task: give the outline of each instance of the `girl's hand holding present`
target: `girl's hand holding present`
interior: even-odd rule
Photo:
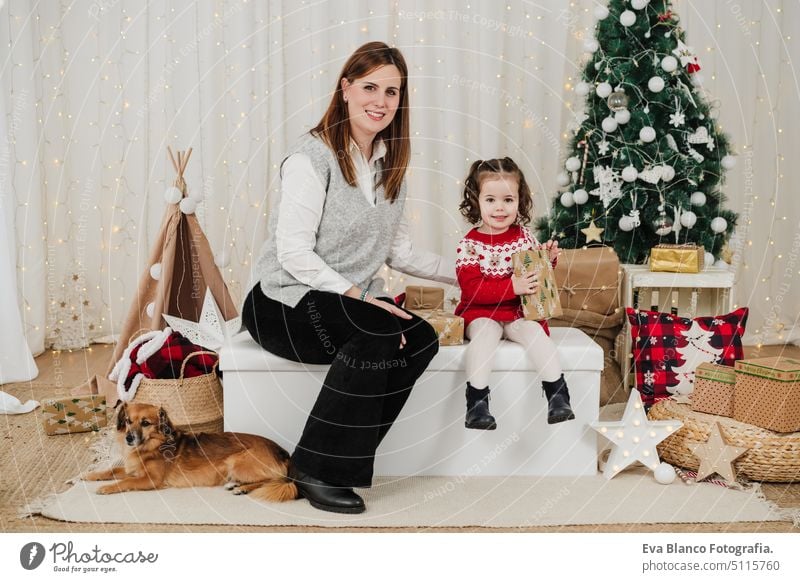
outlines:
[[[549,252],[549,258],[551,263],[557,260],[559,255],[561,251],[558,245],[558,241],[552,239],[545,242],[544,248]]]
[[[512,275],[512,284],[515,294],[520,295],[529,295],[536,294],[539,289],[539,285],[537,273],[533,271],[524,273],[520,276]]]

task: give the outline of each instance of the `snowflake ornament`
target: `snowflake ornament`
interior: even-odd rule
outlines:
[[[651,371],[647,371],[644,375],[644,383],[649,386],[653,385],[655,381],[655,374]]]
[[[668,122],[672,125],[677,128],[685,123],[685,115],[682,111],[678,110],[678,111],[674,113],[669,116],[670,121]]]
[[[599,154],[601,155],[605,155],[609,152],[610,144],[604,139],[597,144]]]

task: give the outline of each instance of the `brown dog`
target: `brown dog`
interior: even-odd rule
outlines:
[[[255,435],[228,432],[215,434],[203,433],[195,435],[185,434],[175,429],[163,408],[147,404],[123,403],[117,415],[117,437],[123,447],[128,447],[124,468],[118,467],[85,475],[83,479],[93,481],[117,479],[115,483],[102,486],[97,490],[97,494],[108,494],[139,490],[151,490],[172,487],[211,486],[225,485],[235,494],[250,494],[260,500],[281,502],[298,498],[296,483],[288,478],[289,453],[271,440]]]

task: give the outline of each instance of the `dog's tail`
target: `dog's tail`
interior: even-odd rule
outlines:
[[[250,497],[271,502],[283,502],[297,499],[299,495],[296,483],[287,477],[278,477],[280,478],[268,481],[258,488],[251,492]]]

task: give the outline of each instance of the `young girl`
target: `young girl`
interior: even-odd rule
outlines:
[[[554,267],[560,252],[556,240],[541,245],[525,225],[531,218],[532,201],[530,190],[520,169],[510,157],[474,162],[466,180],[460,210],[469,223],[480,225],[468,232],[457,247],[456,272],[463,295],[455,313],[465,319],[465,335],[470,341],[466,349],[467,386],[466,390],[467,408],[465,426],[474,429],[491,430],[496,428],[496,421],[489,411],[489,380],[495,352],[502,337],[521,344],[539,372],[548,402],[548,424],[574,419],[568,392],[554,343],[550,338],[547,323],[523,319],[520,295],[537,293],[539,286],[537,275],[532,272],[519,277],[513,275],[512,254],[524,250],[547,249]]]

